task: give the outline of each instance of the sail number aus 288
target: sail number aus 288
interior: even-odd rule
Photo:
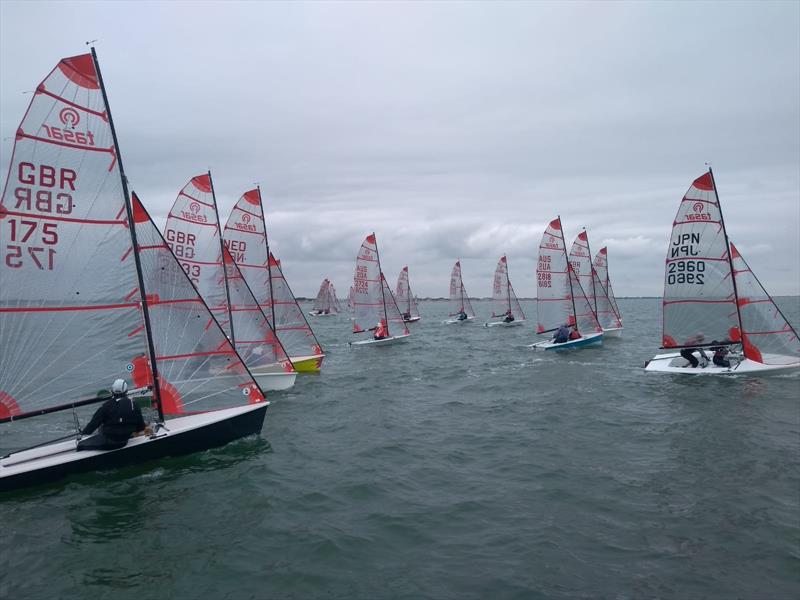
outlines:
[[[667,285],[680,284],[693,284],[704,285],[705,262],[701,260],[687,260],[685,261],[673,262],[668,264],[667,275]]]

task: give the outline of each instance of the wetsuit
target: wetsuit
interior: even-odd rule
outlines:
[[[513,315],[507,314],[504,320],[505,323],[509,323],[514,321],[514,319]]]
[[[730,361],[725,358],[728,353],[727,349],[723,347],[714,348],[714,354],[712,360],[713,364],[721,367],[730,368]]]
[[[685,348],[680,351],[680,355],[688,361],[689,361],[691,368],[695,368],[699,365],[699,361],[693,355],[694,351],[698,351],[705,360],[708,361],[708,357],[702,348]]]
[[[126,445],[132,433],[145,430],[145,425],[140,408],[126,395],[120,395],[109,399],[102,404],[82,431],[82,435],[90,435],[100,427],[100,431],[96,434],[79,442],[77,450],[108,450],[120,448]]]
[[[557,344],[564,343],[569,340],[570,332],[568,327],[562,325],[557,331],[552,341]]]

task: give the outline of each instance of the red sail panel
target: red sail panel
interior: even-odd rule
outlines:
[[[232,338],[223,260],[219,236],[219,227],[215,202],[209,174],[204,174],[192,178],[179,193],[168,215],[164,235],[171,249],[228,337]]]
[[[786,365],[800,363],[800,341],[797,333],[787,320],[759,281],[733,243],[730,245],[738,296],[738,302],[742,323],[741,340],[745,357],[761,363],[773,365]]]
[[[556,329],[564,324],[575,325],[575,319],[569,278],[567,257],[560,217],[550,222],[546,228],[540,243],[537,267],[537,333],[543,333]]]
[[[331,311],[330,291],[330,283],[327,278],[322,281],[317,295],[314,301],[313,308],[314,311],[328,313]]]
[[[710,172],[694,181],[682,199],[674,222],[666,259],[663,307],[663,346],[667,348],[706,344],[712,341],[739,341],[739,323],[725,233],[718,198]]]
[[[163,411],[167,416],[214,410],[264,401],[264,396],[226,335],[195,288],[178,259],[174,255],[138,199],[134,196],[137,212],[136,231],[158,368]],[[140,356],[132,374],[136,386],[152,384],[152,376],[146,360]]]
[[[588,235],[587,231],[582,231],[574,241],[569,254],[569,261],[595,314],[597,314],[597,292],[593,275],[592,259],[589,246]]]
[[[602,332],[602,328],[577,275],[570,264],[568,268],[569,273],[575,313],[575,319],[580,335],[596,332]]]
[[[613,328],[622,327],[621,316],[613,291],[610,280],[608,268],[607,248],[603,246],[595,256],[593,265],[597,279],[595,283],[595,290],[597,291],[598,313],[598,318],[604,328]]]
[[[475,313],[473,309],[467,292],[463,284],[460,260],[455,263],[451,272],[450,289],[450,316],[458,315],[462,311],[466,313],[468,317],[474,317]]]
[[[353,306],[354,310],[352,318],[354,334],[375,328],[386,318],[382,296],[382,282],[375,235],[372,234],[366,237],[359,250],[357,256],[352,291]]]
[[[147,351],[140,306],[140,295],[117,153],[92,54],[62,59],[33,92],[30,104],[16,132],[14,148],[0,204],[0,413],[6,416],[19,415],[93,397],[106,391],[116,378],[128,378],[132,358]]]
[[[398,277],[395,294],[396,302],[402,313],[410,318],[419,317],[419,310],[417,302],[410,287],[408,266],[405,266],[401,271]]]
[[[407,326],[385,277],[382,272],[380,274],[383,290],[382,300],[385,305],[385,312],[387,324],[387,331],[390,336],[404,335],[409,333]]]
[[[257,369],[261,372],[272,370],[284,372],[294,370],[285,351],[262,309],[245,280],[239,268],[226,248],[224,248],[224,257],[231,307],[230,316],[235,334],[234,346],[249,369]]]
[[[308,356],[318,356],[322,354],[322,350],[306,318],[284,276],[279,262],[271,253],[269,262],[270,272],[270,279],[272,284],[274,323],[275,329],[284,347],[291,357]]]
[[[315,336],[284,277],[279,262],[270,256],[260,194],[257,188],[244,193],[234,207],[224,229],[225,244],[239,267],[245,279],[268,318],[290,358],[322,355],[322,350]]]

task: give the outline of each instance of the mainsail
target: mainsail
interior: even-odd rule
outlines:
[[[243,275],[276,332],[287,354],[292,358],[320,356],[324,353],[284,278],[278,262],[271,255],[269,249],[260,190],[256,188],[243,194],[234,207],[224,229],[225,244],[241,270]]]
[[[595,275],[597,279],[595,285],[597,304],[597,313],[598,319],[604,328],[617,328],[622,327],[621,316],[611,284],[608,270],[607,247],[602,247],[594,258],[594,265]]]
[[[357,256],[352,293],[354,310],[352,319],[354,333],[359,333],[376,328],[382,321],[386,323],[390,336],[409,333],[390,289],[381,270],[375,233],[367,236],[361,246]]]
[[[784,365],[800,363],[800,342],[798,335],[757,278],[733,243],[730,243],[733,271],[735,276],[738,305],[741,317],[741,340],[745,357],[760,363],[775,365]]]
[[[592,260],[587,233],[585,230],[580,232],[574,241],[569,254],[569,261],[572,268],[586,295],[588,301],[595,313],[597,313],[597,305],[596,298],[597,294],[595,278],[593,276]]]
[[[404,266],[399,275],[396,286],[395,296],[398,307],[403,314],[407,314],[412,318],[420,316],[417,302],[412,292],[410,287],[408,266]]]
[[[341,305],[336,292],[335,286],[330,282],[329,289],[329,293],[331,308],[331,312],[334,314],[338,314],[341,310]]]
[[[330,282],[326,277],[322,282],[313,304],[313,310],[319,312],[324,312],[328,313],[331,312]]]
[[[560,216],[549,223],[540,242],[537,269],[537,334],[552,331],[565,324],[577,325],[579,332],[583,334],[602,330],[575,272],[568,260]]]
[[[92,54],[63,58],[35,90],[29,107],[16,133],[14,148],[0,206],[0,418],[24,415],[97,396],[99,390],[106,390],[115,378],[127,378],[132,359],[148,352],[143,326],[136,266],[132,257],[132,242],[126,215],[126,202],[116,144]]]
[[[292,370],[286,354],[242,274],[222,240],[214,189],[210,172],[192,178],[180,192],[168,216],[165,231],[165,238],[180,264],[249,368],[254,369],[274,365],[280,369]]]
[[[135,386],[152,385],[159,412],[171,414],[220,408],[234,404],[264,401],[262,395],[140,204],[128,204],[126,185],[108,106],[93,53],[62,60],[37,88],[17,133],[9,174],[0,204],[0,248],[0,348],[15,350],[0,354],[0,419],[20,418],[105,399],[110,382],[118,378],[132,380]],[[203,371],[211,361],[223,370],[215,374]]]
[[[473,309],[467,292],[463,284],[461,270],[460,260],[457,260],[451,272],[450,289],[450,316],[455,316],[462,312],[466,313],[467,317],[474,317],[475,313]]]
[[[689,347],[725,341],[736,342],[741,340],[739,310],[737,306],[726,232],[711,170],[694,181],[682,199],[674,222],[666,259],[663,307],[663,348]]]
[[[233,331],[230,317],[228,291],[223,260],[217,209],[210,173],[194,177],[183,187],[169,212],[164,233],[170,248],[229,338],[235,342],[235,331]]]
[[[132,199],[134,220],[153,339],[163,414],[173,415],[226,408],[265,401],[264,397],[239,355],[205,303],[135,194]],[[135,385],[139,387],[153,384],[153,377],[148,362],[141,355],[131,361],[131,376]]]
[[[510,311],[515,320],[525,320],[525,316],[514,291],[508,276],[507,258],[505,255],[500,258],[495,271],[493,282],[493,289],[492,293],[493,303],[492,317],[503,317]]]

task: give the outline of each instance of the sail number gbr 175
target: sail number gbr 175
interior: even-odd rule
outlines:
[[[701,260],[680,260],[668,264],[666,277],[668,285],[681,284],[692,284],[703,285],[705,273],[705,261]]]

